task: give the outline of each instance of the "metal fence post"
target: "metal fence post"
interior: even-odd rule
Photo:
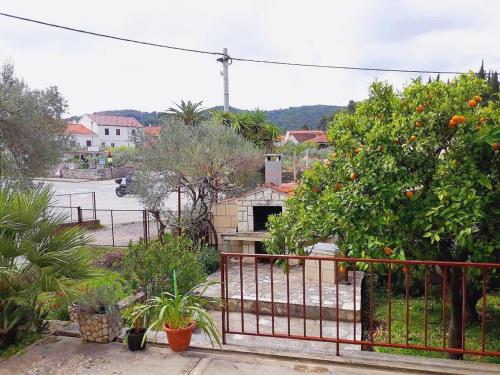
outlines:
[[[80,206],[78,206],[77,209],[77,216],[78,224],[81,225],[83,221],[83,219],[82,210]]]

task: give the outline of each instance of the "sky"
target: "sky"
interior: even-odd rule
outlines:
[[[477,71],[483,58],[487,69],[500,70],[500,1],[424,0],[413,1],[395,0],[346,1],[262,0],[245,1],[225,0],[172,1],[90,0],[0,0],[0,11],[57,24],[135,39],[189,48],[217,51],[228,48],[229,56],[319,64],[430,70]],[[136,109],[144,111],[163,111],[179,100],[203,101],[205,108],[223,104],[222,68],[216,56],[193,54],[108,40],[0,17],[0,61],[12,61],[17,73],[34,89],[56,85],[67,100],[68,114],[75,115],[113,109]],[[376,79],[386,80],[399,89],[417,75],[406,73],[381,73],[277,66],[234,61],[229,70],[230,106],[247,109],[273,109],[315,104],[346,105],[350,99],[361,100],[367,97],[369,83]]]

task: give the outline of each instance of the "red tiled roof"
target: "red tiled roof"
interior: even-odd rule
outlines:
[[[268,183],[261,186],[264,188],[269,188],[275,191],[286,194],[287,195],[293,195],[293,193],[295,189],[298,185],[299,184],[295,182],[292,182],[288,183],[283,183],[279,185],[276,185],[272,183]]]
[[[89,129],[83,125],[81,124],[68,123],[64,133],[66,134],[73,135],[97,135],[94,133]]]
[[[327,137],[326,134],[321,134],[319,135],[318,135],[314,138],[310,140],[311,142],[320,143],[328,143]]]
[[[325,135],[325,143],[326,141],[326,135],[324,131],[318,130],[300,130],[298,131],[290,131],[288,132],[290,136],[292,136],[300,143],[308,141],[312,141],[319,136]]]
[[[160,133],[160,126],[147,126],[149,127],[144,127],[144,134],[151,137],[159,137]]]
[[[142,127],[141,123],[133,117],[117,116],[106,115],[94,114],[88,114],[87,116],[97,123],[99,125],[117,126],[130,127]]]

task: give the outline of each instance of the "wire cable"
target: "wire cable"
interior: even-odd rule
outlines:
[[[350,66],[328,65],[301,63],[271,60],[256,59],[227,56],[220,52],[188,48],[168,45],[144,41],[95,32],[46,22],[29,18],[18,16],[11,14],[0,12],[1,16],[33,23],[74,32],[131,43],[149,46],[169,49],[187,52],[212,55],[222,56],[227,59],[235,61],[290,66],[344,70],[365,71],[387,72],[408,73],[435,74],[449,74],[454,75],[467,73],[468,72],[409,69],[385,68],[356,67]],[[222,59],[218,59],[220,62]]]

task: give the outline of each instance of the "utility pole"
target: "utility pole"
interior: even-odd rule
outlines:
[[[227,48],[223,48],[223,54],[224,56],[218,59],[217,60],[217,61],[222,63],[223,67],[222,76],[223,74],[224,101],[224,112],[229,112],[229,85],[228,70],[230,58],[228,54]]]

